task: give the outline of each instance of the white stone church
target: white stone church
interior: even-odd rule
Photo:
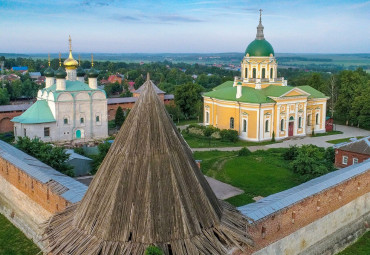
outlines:
[[[97,82],[98,72],[92,67],[88,72],[88,85],[84,81],[85,72],[79,65],[72,55],[71,38],[69,38],[70,47],[69,52],[69,57],[63,62],[65,69],[61,66],[55,71],[51,69],[49,59],[49,66],[45,71],[46,83],[45,88],[38,91],[37,100],[30,108],[21,115],[14,118],[10,121],[14,122],[14,133],[15,137],[22,137],[26,136],[32,138],[37,137],[44,141],[51,142],[87,141],[104,138],[108,137],[107,98],[105,92],[97,87]]]

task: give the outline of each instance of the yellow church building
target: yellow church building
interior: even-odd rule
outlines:
[[[322,93],[309,86],[299,86],[295,87],[287,85],[287,80],[277,77],[277,64],[273,48],[269,42],[265,39],[260,15],[256,39],[250,43],[245,51],[245,55],[241,63],[241,77],[235,77],[234,81],[228,81],[216,87],[211,91],[203,94],[204,102],[204,125],[211,125],[220,129],[230,129],[238,131],[240,139],[251,141],[258,141],[271,140],[274,132],[276,141],[294,136],[304,136],[308,134],[325,132],[326,109],[327,97]]]

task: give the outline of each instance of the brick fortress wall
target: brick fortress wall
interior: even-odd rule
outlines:
[[[251,254],[264,248],[264,252],[258,252],[255,254],[270,254],[269,246],[317,221],[341,208],[355,200],[362,198],[360,204],[363,208],[365,214],[370,214],[370,204],[366,205],[369,201],[365,202],[370,198],[370,167],[366,172],[331,188],[317,193],[290,206],[257,221],[252,224],[248,231],[257,245],[244,254]],[[281,253],[277,252],[274,254],[297,254],[313,244],[308,237],[300,236],[302,242],[294,250],[288,251],[286,250]],[[298,238],[289,241],[290,245],[294,246],[294,243]],[[320,233],[328,230],[323,230],[313,234],[323,234],[323,238],[326,233]],[[336,221],[328,224],[329,226],[339,224]],[[367,226],[362,224],[361,227],[366,231]],[[348,209],[353,210],[352,217],[357,209]],[[369,197],[363,201],[365,196]],[[345,222],[345,219],[338,219]]]

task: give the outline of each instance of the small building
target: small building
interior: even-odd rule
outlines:
[[[108,78],[109,83],[114,83],[119,82],[117,83],[122,84],[122,77],[119,75],[110,75]]]
[[[335,166],[339,168],[341,168],[346,167],[355,164],[360,163],[370,158],[370,136],[367,136],[367,137],[357,140],[352,141],[348,143],[342,143],[335,146],[334,145],[335,151]]]
[[[72,149],[68,149],[64,151],[68,154],[69,154],[69,158],[66,163],[74,167],[74,172],[75,176],[83,176],[89,174],[91,170],[91,167],[92,159],[79,154],[73,151],[75,150]]]
[[[41,73],[39,72],[29,72],[29,74],[32,80],[36,80],[41,77]]]
[[[23,74],[23,73],[28,72],[28,67],[26,66],[21,66],[17,67],[12,67],[11,70],[14,71],[19,72]]]
[[[334,131],[333,130],[333,123],[334,125],[333,120],[333,118],[328,116],[326,117],[325,128],[326,132]]]

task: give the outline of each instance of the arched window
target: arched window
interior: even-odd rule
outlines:
[[[245,68],[245,78],[248,78],[248,68]]]
[[[265,123],[265,132],[269,132],[269,120],[266,120]]]
[[[302,126],[302,117],[299,117],[298,122],[298,127],[301,128]]]
[[[289,119],[289,121],[294,121],[294,117],[292,115]]]
[[[311,115],[310,113],[307,117],[307,125],[310,126],[311,126]]]
[[[207,110],[206,115],[206,123],[209,123],[209,112]]]
[[[247,128],[247,120],[244,119],[243,122],[243,129],[242,127],[243,132],[246,132]]]
[[[280,128],[281,131],[284,131],[284,119],[281,119],[281,123]]]
[[[265,72],[265,68],[263,68],[262,71],[262,77],[260,78],[265,78],[265,74],[266,76]]]
[[[316,117],[316,125],[320,124],[319,123],[319,114],[317,112]]]
[[[234,119],[232,116],[230,119],[230,129],[234,129]]]
[[[253,78],[256,78],[256,68],[253,68]]]
[[[271,68],[270,71],[270,79],[273,79],[273,68]]]

